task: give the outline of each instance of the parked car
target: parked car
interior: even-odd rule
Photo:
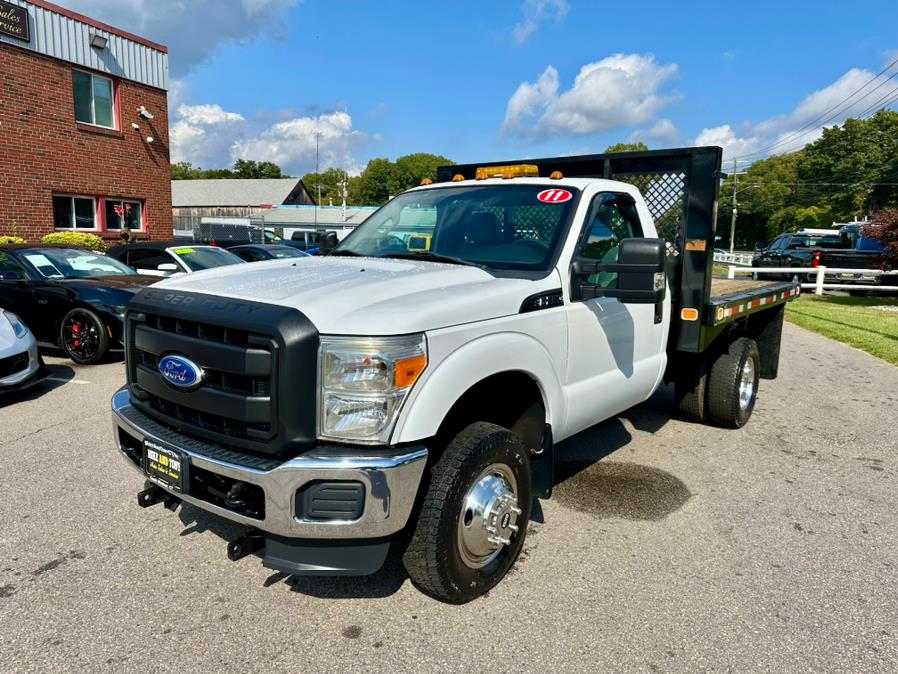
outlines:
[[[886,255],[881,243],[877,240],[864,235],[864,223],[851,223],[840,228],[840,236],[842,245],[840,249],[815,251],[812,260],[812,267],[824,266],[830,268],[857,270],[853,271],[840,272],[827,280],[844,284],[872,285],[877,284],[894,286],[898,281],[898,276],[892,273],[880,274],[870,273],[874,271],[890,271],[885,268]],[[851,295],[867,295],[867,290],[849,290]]]
[[[228,251],[248,262],[276,259],[304,257],[309,257],[309,254],[291,246],[276,244],[248,244],[233,247]]]
[[[160,277],[167,277],[178,274],[195,272],[216,267],[244,262],[241,258],[216,245],[207,245],[173,242],[142,242],[117,246],[108,251],[108,255],[135,269],[139,274]]]
[[[39,353],[36,339],[22,320],[13,312],[0,309],[0,394],[21,390],[31,386],[47,377],[48,372]]]
[[[127,304],[137,291],[159,279],[137,275],[134,270],[119,261],[104,254],[82,249],[32,245],[0,245],[0,307],[21,317],[31,329],[38,342],[63,348],[72,361],[81,364],[97,363],[111,348],[121,348],[123,341],[123,318]]]

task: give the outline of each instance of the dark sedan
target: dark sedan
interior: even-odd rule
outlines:
[[[244,260],[248,262],[276,259],[304,257],[309,257],[309,254],[291,246],[276,244],[248,244],[235,246],[227,249],[232,253]]]
[[[19,315],[31,329],[38,342],[63,348],[71,359],[80,364],[95,364],[112,348],[121,347],[123,336],[123,317],[126,305],[140,289],[160,279],[137,275],[133,269],[101,253],[86,250],[44,246],[0,245],[0,307]]]

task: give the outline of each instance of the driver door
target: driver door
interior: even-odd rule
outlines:
[[[572,300],[568,306],[568,364],[566,374],[569,410],[568,426],[573,433],[583,430],[646,399],[654,390],[666,363],[666,322],[656,320],[656,307],[652,304],[625,304],[614,298],[577,299],[577,288],[572,287]],[[644,236],[642,222],[635,202],[628,194],[601,193],[593,198],[574,256],[574,260],[598,260],[608,263],[616,262],[621,239]],[[617,284],[616,273],[600,272],[588,278],[591,284],[607,287]],[[662,306],[669,312],[669,300]],[[572,276],[572,283],[580,282]]]
[[[16,314],[31,328],[33,316],[33,303],[31,299],[31,292],[29,286],[29,277],[24,267],[8,252],[0,251],[0,308],[6,309]]]

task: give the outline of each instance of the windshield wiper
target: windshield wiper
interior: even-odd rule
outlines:
[[[333,256],[346,256],[363,257],[367,257],[360,253],[347,249],[343,249],[341,250],[334,250],[326,255]]]
[[[421,252],[395,253],[382,256],[386,258],[399,259],[422,260],[475,267],[482,268],[485,266],[470,261],[455,257],[443,255],[427,251],[419,251]]]

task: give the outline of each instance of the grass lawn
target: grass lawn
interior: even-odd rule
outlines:
[[[879,297],[846,297],[805,295],[787,305],[786,318],[797,325],[858,348],[898,366],[898,313],[872,308],[885,305],[898,307],[898,299]]]

